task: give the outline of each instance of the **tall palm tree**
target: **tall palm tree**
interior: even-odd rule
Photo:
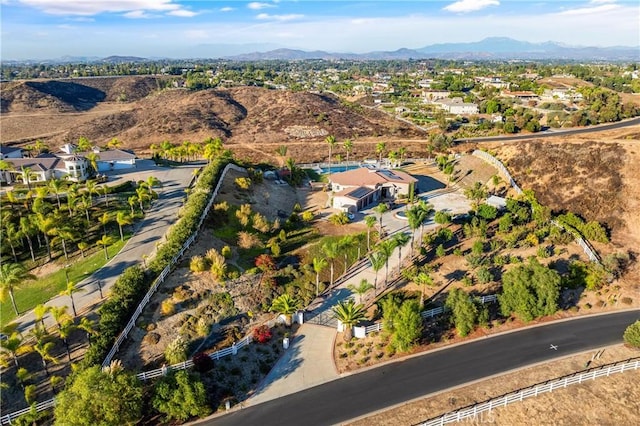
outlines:
[[[297,299],[286,293],[274,299],[270,308],[271,311],[284,315],[285,319],[285,323],[287,326],[291,326],[292,320],[292,316],[301,306],[301,302]]]
[[[120,237],[122,242],[124,240],[123,227],[132,223],[132,218],[124,211],[118,211],[116,215],[116,221],[119,227]]]
[[[22,237],[22,232],[14,223],[10,221],[10,215],[3,214],[6,212],[3,212],[2,219],[3,229],[4,227],[3,239],[8,242],[11,249],[12,254],[14,262],[18,263],[18,260],[15,248],[17,244],[20,244]]]
[[[386,149],[386,145],[385,142],[380,142],[376,144],[376,148],[375,149],[376,153],[379,157],[379,165],[382,165],[382,157]]]
[[[48,181],[48,185],[49,191],[55,195],[56,197],[58,208],[60,210],[61,206],[60,194],[62,191],[64,184],[62,180],[57,178],[55,178]]]
[[[389,240],[384,240],[378,243],[377,248],[378,252],[384,257],[385,261],[385,288],[388,281],[388,268],[389,260],[396,246],[394,239],[387,239]]]
[[[99,154],[95,152],[89,152],[84,155],[84,156],[91,166],[94,172],[94,173],[98,173],[98,167],[97,163],[100,158]]]
[[[61,226],[55,229],[55,234],[56,238],[60,240],[63,251],[64,256],[68,261],[68,253],[66,245],[67,241],[72,241],[76,239],[76,234],[75,229],[70,226]]]
[[[62,340],[65,347],[69,362],[71,362],[70,346],[68,340],[72,332],[77,328],[74,323],[70,320],[65,320],[60,326],[58,330],[59,335]]]
[[[157,178],[153,176],[148,176],[147,179],[141,182],[140,186],[143,186],[150,190],[155,187],[160,187],[162,186],[162,182]]]
[[[96,241],[96,245],[100,246],[104,249],[105,260],[109,259],[108,251],[107,249],[109,245],[113,244],[113,239],[112,237],[107,235],[103,235],[100,240]]]
[[[360,304],[356,305],[353,299],[339,301],[337,305],[333,307],[333,311],[335,318],[342,322],[344,326],[344,340],[347,341],[351,340],[352,336],[352,327],[357,325],[360,322],[366,318],[366,312],[364,306]]]
[[[18,177],[23,180],[23,182],[27,184],[28,190],[29,191],[31,191],[31,182],[36,176],[35,172],[32,171],[30,167],[21,166],[21,173]]]
[[[39,323],[42,328],[42,330],[46,331],[46,327],[44,321],[44,316],[50,311],[50,307],[47,306],[43,304],[39,304],[33,309],[35,320],[35,325],[37,328]]]
[[[375,272],[374,288],[377,294],[378,271],[379,272],[385,264],[386,260],[383,254],[378,252],[374,252],[369,254],[369,258],[371,265]]]
[[[402,262],[402,257],[401,252],[403,247],[410,241],[410,237],[406,234],[402,232],[398,232],[398,233],[393,235],[392,239],[395,245],[398,249],[398,267],[401,268]]]
[[[67,306],[50,306],[50,312],[59,329],[63,322],[72,319],[67,312],[68,308]]]
[[[77,146],[78,151],[82,152],[86,152],[91,150],[92,149],[92,145],[89,139],[83,136],[79,138]]]
[[[35,276],[27,272],[23,265],[18,263],[9,263],[5,262],[0,265],[0,301],[3,303],[8,295],[9,297],[17,317],[19,314],[14,295],[14,290],[26,280],[31,279],[35,279]]]
[[[77,284],[71,281],[68,281],[65,289],[58,294],[62,295],[66,295],[70,297],[72,306],[73,316],[76,317],[77,315],[75,303],[73,295],[75,293],[83,292],[85,290],[80,288],[79,288]]]
[[[356,242],[353,235],[344,235],[338,242],[338,246],[339,250],[343,252],[344,258],[344,267],[343,274],[346,274],[348,267],[348,258],[349,250],[353,247]]]
[[[88,195],[89,199],[89,205],[92,206],[92,195],[94,194],[98,195],[99,194],[97,184],[95,180],[87,180],[85,183],[85,194]]]
[[[148,200],[149,200],[150,197],[147,191],[147,188],[143,187],[139,187],[135,189],[136,193],[136,197],[139,203],[140,210],[144,213],[144,202]]]
[[[55,346],[55,342],[48,341],[45,339],[39,339],[34,346],[33,344],[33,349],[40,355],[45,372],[48,377],[50,373],[48,369],[47,361],[50,361],[57,365],[57,359],[52,355],[52,351]]]
[[[107,147],[111,149],[119,149],[122,143],[121,141],[114,137],[107,143]]]
[[[7,339],[0,340],[0,350],[4,353],[9,355],[12,359],[16,368],[20,367],[19,366],[18,357],[23,354],[29,353],[33,350],[31,345],[27,344],[22,334],[17,331],[15,331],[10,334]]]
[[[131,216],[134,216],[135,214],[134,207],[138,202],[138,197],[134,195],[127,198],[129,199],[127,200],[130,207],[131,212]]]
[[[275,151],[278,155],[282,164],[283,167],[285,163],[285,159],[287,155],[288,147],[285,145],[280,145]]]
[[[35,255],[34,251],[33,244],[31,237],[36,233],[37,229],[34,225],[33,220],[35,216],[21,216],[19,224],[21,233],[27,241],[29,248],[32,261],[36,262],[35,261]]]
[[[357,303],[362,303],[362,299],[363,297],[369,290],[374,289],[374,285],[370,283],[366,279],[362,279],[359,285],[357,286],[353,284],[349,284],[347,288],[357,294],[359,298],[359,302]]]
[[[107,225],[110,221],[111,223],[111,217],[108,212],[103,212],[102,216],[99,217],[99,222],[102,224],[103,228],[103,233],[105,234],[107,233],[106,228]]]
[[[378,214],[379,220],[379,228],[381,236],[382,236],[383,232],[382,217],[384,213],[388,211],[388,208],[386,204],[381,202],[377,206],[373,208],[374,212]]]
[[[352,151],[354,146],[352,141],[350,139],[346,139],[343,143],[343,148],[345,149],[346,155],[346,161],[345,172],[347,169],[349,160],[349,156]]]
[[[38,229],[43,235],[45,240],[45,244],[47,249],[48,261],[52,260],[51,246],[49,237],[54,235],[58,226],[56,217],[49,215],[37,214],[35,218],[36,222],[35,223]]]
[[[331,175],[331,167],[332,151],[333,147],[337,144],[335,137],[332,135],[330,135],[325,138],[325,142],[329,145],[329,156],[328,160],[329,166],[329,175]]]
[[[111,187],[105,184],[103,184],[98,188],[99,192],[101,192],[103,196],[105,201],[106,207],[109,207],[109,199],[108,195],[111,191]]]
[[[399,154],[394,150],[393,150],[389,152],[388,157],[390,161],[391,167],[396,167],[398,166],[397,162],[399,157]]]
[[[330,287],[333,286],[334,280],[334,263],[335,259],[338,255],[340,249],[337,241],[326,241],[321,248],[322,253],[330,260]]]
[[[424,302],[426,287],[432,285],[433,281],[432,277],[425,271],[421,271],[414,277],[413,281],[421,287],[421,293],[420,306],[423,306]]]
[[[371,238],[371,230],[375,224],[376,224],[377,220],[374,216],[366,216],[364,220],[365,224],[367,227],[367,251],[371,250],[370,242]]]
[[[398,149],[398,153],[400,158],[400,165],[402,165],[404,160],[404,157],[406,153],[406,149],[405,147],[401,147]]]
[[[405,213],[408,221],[408,225],[412,232],[411,243],[411,256],[413,256],[414,243],[415,239],[415,231],[419,228],[426,218],[427,215],[425,211],[420,208],[419,206],[415,205],[407,209]]]
[[[319,278],[320,274],[328,264],[327,260],[323,257],[314,257],[313,260],[313,269],[316,274],[316,297],[318,296],[319,292]]]
[[[77,327],[77,328],[82,330],[85,331],[87,338],[88,342],[91,343],[91,336],[97,334],[97,332],[95,328],[95,321],[92,320],[86,317],[83,317]]]

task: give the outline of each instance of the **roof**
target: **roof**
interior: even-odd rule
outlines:
[[[18,147],[11,147],[3,145],[0,145],[0,154],[4,155],[8,155],[9,154],[17,151],[21,151],[22,149]]]
[[[36,158],[21,158],[17,159],[9,158],[5,160],[13,165],[16,170],[19,171],[21,167],[29,168],[35,171],[43,171],[55,169],[64,169],[64,165],[60,164],[60,159],[56,157],[40,157]]]
[[[330,176],[329,180],[333,183],[345,186],[374,186],[378,184],[393,183],[400,183],[405,184],[414,183],[418,181],[417,179],[404,172],[398,170],[372,169],[363,167],[339,173],[335,173]]]
[[[363,198],[375,191],[376,190],[361,186],[356,188],[347,188],[334,194],[336,196],[344,196],[351,199],[358,200]]]
[[[98,161],[107,161],[130,160],[135,159],[136,155],[128,151],[119,149],[108,149],[110,150],[101,151],[97,153],[98,157]],[[86,152],[78,154],[85,156],[90,153],[95,153],[92,151]]]

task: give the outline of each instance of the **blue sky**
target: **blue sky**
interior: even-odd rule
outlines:
[[[0,0],[1,14],[1,59],[56,58],[66,55],[89,56],[129,55],[147,57],[208,57],[283,47],[300,49],[358,53],[403,48],[417,48],[436,43],[477,41],[489,36],[504,36],[532,42],[555,41],[571,45],[594,46],[640,46],[640,3],[636,0],[549,0],[545,1],[513,0],[416,0],[412,1],[394,0],[360,1],[334,0],[317,1],[305,0],[286,0],[253,2],[232,0],[200,1],[165,0]]]

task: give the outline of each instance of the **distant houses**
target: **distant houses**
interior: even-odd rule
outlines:
[[[3,147],[0,151],[2,158],[10,167],[0,172],[0,182],[9,184],[17,181],[34,183],[63,178],[77,182],[87,180],[92,174],[91,158],[94,153],[98,173],[115,170],[134,168],[136,163],[136,155],[129,151],[118,149],[111,149],[102,151],[95,147],[91,151],[79,153],[74,145],[65,144],[58,153],[45,153],[32,158],[23,157],[22,150],[18,148]]]

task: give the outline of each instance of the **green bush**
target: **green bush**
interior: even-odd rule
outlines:
[[[211,409],[207,401],[207,394],[204,385],[197,374],[191,374],[185,370],[181,370],[164,377],[157,382],[154,387],[154,394],[152,398],[152,407],[160,413],[165,415],[167,421],[178,420],[183,422],[194,416],[203,417],[210,413]]]
[[[640,348],[640,320],[639,320],[627,327],[624,333],[623,338],[626,343],[631,346],[638,348]]]

